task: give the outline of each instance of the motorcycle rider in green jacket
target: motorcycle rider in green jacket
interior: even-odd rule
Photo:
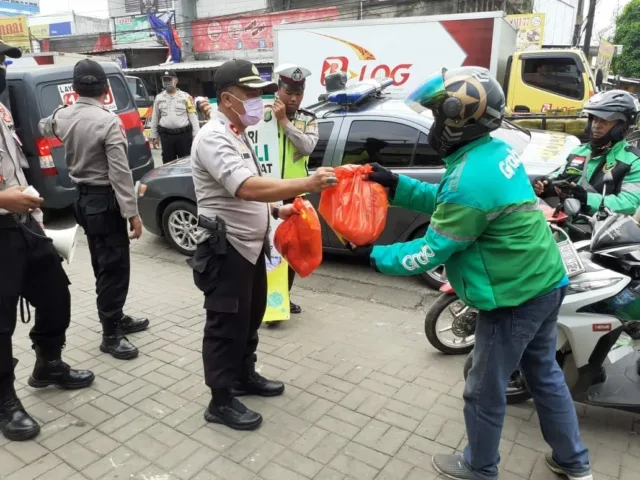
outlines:
[[[564,198],[573,197],[581,201],[583,213],[593,215],[601,204],[603,192],[605,196],[604,205],[617,213],[630,215],[635,213],[640,205],[640,148],[629,145],[625,138],[631,129],[635,127],[638,114],[637,103],[631,94],[622,90],[612,90],[592,96],[584,105],[583,112],[589,115],[587,130],[589,134],[589,142],[575,149],[568,157],[565,165],[555,173],[547,177],[538,177],[533,184],[536,194],[542,198],[557,197]],[[614,182],[604,190],[604,174],[610,171]]]
[[[447,170],[438,186],[397,175],[375,163],[369,179],[387,187],[391,204],[431,215],[431,222],[424,238],[387,246],[349,246],[355,254],[368,256],[373,266],[382,273],[392,275],[414,275],[444,264],[450,282],[463,301],[479,309],[471,368],[464,392],[464,412],[468,443],[462,455],[434,455],[433,467],[447,478],[465,480],[498,480],[499,448],[506,407],[505,392],[512,374],[520,364],[536,404],[544,437],[553,449],[546,459],[550,469],[571,479],[592,480],[587,450],[580,440],[576,411],[562,372],[556,361],[557,316],[568,282],[561,257],[518,154],[511,146],[489,134],[500,127],[504,116],[505,98],[501,86],[485,68],[461,67],[436,73],[409,94],[405,102],[418,113],[431,109],[435,118],[429,133],[429,143],[443,158]]]

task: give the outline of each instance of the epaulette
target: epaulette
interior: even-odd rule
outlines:
[[[316,119],[317,118],[315,113],[311,111],[304,109],[300,108],[299,110],[298,108],[298,112],[310,116],[314,119]]]

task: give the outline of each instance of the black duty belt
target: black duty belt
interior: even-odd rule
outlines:
[[[17,215],[9,214],[0,214],[0,229],[16,228],[19,227],[19,223],[25,224],[29,221],[30,215],[24,214],[15,214]]]
[[[94,194],[98,195],[111,194],[113,191],[113,187],[106,185],[95,185],[77,184],[76,187],[80,194]]]
[[[174,129],[170,129],[163,127],[160,126],[158,129],[159,133],[164,134],[174,135],[178,135],[190,132],[192,131],[192,126],[190,125],[185,127]]]

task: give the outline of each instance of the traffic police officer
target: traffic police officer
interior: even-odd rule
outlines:
[[[35,307],[35,324],[30,333],[37,360],[32,374],[28,381],[29,386],[39,388],[54,385],[69,389],[84,388],[92,384],[94,377],[92,372],[72,370],[60,357],[65,340],[65,334],[70,322],[70,301],[69,282],[53,243],[45,235],[41,227],[42,213],[39,208],[42,198],[23,192],[28,185],[23,169],[29,167],[16,134],[2,121],[0,125],[0,227],[0,329],[0,431],[8,440],[23,441],[35,437],[40,431],[39,425],[25,410],[17,396],[14,386],[14,370],[17,363],[12,354],[12,337],[17,321],[17,305],[20,298],[22,314],[23,299]],[[5,56],[18,59],[21,55],[21,51],[0,41],[0,94],[6,87]],[[30,316],[25,320],[21,314],[23,323],[28,323]]]
[[[154,148],[158,148],[160,142],[162,149],[162,158],[164,164],[179,158],[185,157],[190,154],[193,137],[197,134],[200,128],[198,119],[192,97],[177,88],[178,79],[175,72],[169,70],[164,72],[162,79],[164,91],[157,95],[155,99],[151,123],[151,137]]]
[[[142,224],[138,212],[132,176],[128,161],[126,132],[118,116],[104,108],[104,100],[108,91],[107,77],[100,63],[87,59],[77,63],[74,68],[73,87],[79,97],[74,105],[59,108],[48,118],[41,120],[40,129],[45,137],[58,137],[64,144],[70,177],[78,189],[74,207],[77,221],[83,228],[87,237],[96,284],[98,314],[103,328],[103,339],[100,350],[119,359],[130,359],[138,356],[138,350],[126,339],[125,334],[143,331],[150,325],[148,319],[135,319],[122,313],[130,283],[130,263],[129,238],[139,238],[142,233]],[[127,219],[132,233],[131,237],[127,237]]]
[[[314,150],[319,138],[317,122],[314,113],[300,108],[303,98],[306,79],[311,74],[310,70],[291,64],[285,64],[275,68],[273,72],[279,76],[277,98],[273,105],[272,109],[278,123],[278,128],[281,178],[286,179],[304,178],[308,176],[308,164],[309,156]],[[210,105],[207,97],[197,97],[196,102],[197,112],[202,112],[206,117],[210,117]],[[290,313],[297,314],[302,312],[301,307],[290,301]],[[289,291],[291,290],[295,276],[295,271],[289,266]],[[285,200],[285,204],[293,204],[294,198]]]
[[[194,283],[205,295],[206,322],[204,330],[203,351],[205,382],[212,390],[212,399],[205,413],[206,421],[224,424],[234,429],[249,430],[257,428],[262,422],[261,415],[248,409],[235,397],[243,395],[277,396],[284,392],[283,383],[268,380],[257,373],[255,368],[258,331],[266,309],[267,294],[266,255],[270,253],[269,236],[269,214],[285,219],[294,213],[292,204],[271,209],[266,202],[276,202],[308,192],[317,192],[334,184],[333,169],[319,168],[314,176],[286,180],[264,177],[257,156],[244,130],[263,119],[264,111],[261,94],[276,92],[276,83],[262,81],[255,65],[245,60],[230,60],[221,65],[215,75],[218,103],[218,110],[195,138],[191,156],[191,161],[200,225],[204,229],[196,251],[189,263],[194,271]]]

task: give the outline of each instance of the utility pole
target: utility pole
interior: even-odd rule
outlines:
[[[589,8],[586,26],[584,46],[583,49],[586,57],[589,58],[591,42],[595,17],[596,0],[589,0]]]
[[[577,8],[575,25],[574,30],[574,34],[572,44],[572,46],[578,46],[580,42],[582,27],[583,20],[583,16],[584,0],[579,0]]]
[[[197,18],[196,0],[177,0],[175,3],[176,8],[175,12],[176,12],[174,19],[182,42],[182,47],[183,61],[194,61],[192,24]]]

